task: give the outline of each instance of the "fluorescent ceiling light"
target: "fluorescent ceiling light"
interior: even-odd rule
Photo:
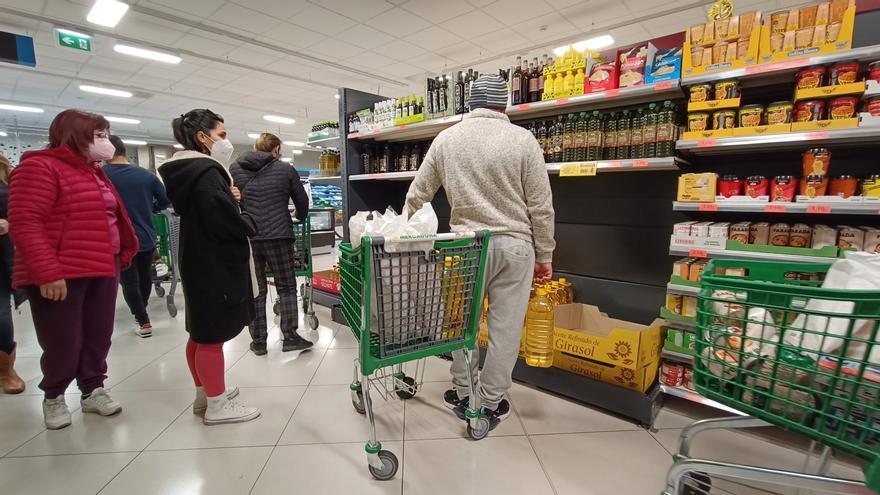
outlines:
[[[287,163],[289,163],[293,162],[293,158],[287,157],[283,158],[280,160]]]
[[[339,98],[340,100],[340,96],[338,93],[334,95],[334,98],[338,100]]]
[[[176,55],[161,52],[122,44],[117,44],[113,47],[115,52],[165,63],[176,64],[180,63],[182,59]]]
[[[115,27],[125,14],[129,8],[128,4],[115,0],[96,0],[92,8],[87,16],[87,21],[94,24],[109,27]]]
[[[248,133],[247,136],[252,139],[258,139],[260,136],[260,134],[258,133]]]
[[[133,145],[138,145],[143,146],[148,144],[146,141],[130,139],[126,139],[124,138],[122,139],[123,143]]]
[[[295,119],[281,116],[269,115],[264,115],[264,120],[271,122],[277,123],[286,124],[290,125],[295,123]]]
[[[88,85],[80,85],[79,89],[85,92],[121,97],[129,98],[133,96],[131,92],[120,90]]]
[[[588,51],[594,51],[613,45],[615,41],[611,35],[602,35],[600,36],[576,42],[571,45],[574,49],[581,52]],[[553,49],[553,53],[558,57],[562,57],[568,50],[568,45],[559,47]]]
[[[174,145],[173,143],[173,148],[178,149],[184,149],[184,148],[181,144],[177,143],[175,143]]]
[[[292,150],[292,153],[296,155],[298,155],[303,154],[303,150]]]
[[[300,147],[305,146],[305,143],[297,141],[283,141],[283,144],[290,146],[296,147]]]
[[[109,122],[127,124],[131,124],[136,125],[141,123],[141,121],[137,119],[127,118],[123,117],[105,116],[105,119],[109,121]]]
[[[7,137],[8,135],[8,133],[4,131],[0,131],[0,137]]]
[[[5,110],[21,112],[36,113],[43,113],[44,111],[42,108],[26,106],[17,105],[9,104],[0,104],[0,110]]]

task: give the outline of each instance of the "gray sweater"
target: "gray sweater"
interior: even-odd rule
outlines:
[[[432,199],[441,186],[445,189],[452,210],[450,222],[452,231],[470,231],[484,229],[497,233],[504,233],[534,243],[536,262],[551,262],[555,245],[554,232],[555,228],[551,189],[542,150],[530,132],[511,123],[505,114],[486,109],[476,109],[464,116],[462,122],[440,133],[433,142],[407,194],[406,206],[411,214]]]

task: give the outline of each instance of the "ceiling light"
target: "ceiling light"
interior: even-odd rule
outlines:
[[[271,115],[264,115],[264,120],[271,122],[291,125],[295,123],[295,119],[286,117]]]
[[[109,27],[115,27],[125,14],[129,8],[128,4],[115,0],[96,0],[92,8],[87,16],[87,21],[94,24]]]
[[[180,63],[182,59],[179,56],[132,46],[120,44],[117,44],[113,47],[115,52],[165,63],[176,64]]]
[[[338,93],[334,95],[334,98],[338,100],[339,98],[340,100],[340,96]]]
[[[582,52],[587,51],[594,51],[613,45],[615,41],[611,35],[602,35],[597,37],[596,37],[574,43],[573,47],[577,50]]]
[[[166,155],[164,154],[157,154],[156,153],[155,158],[160,159],[165,159],[166,157]]]
[[[175,143],[174,145],[173,143],[173,148],[178,149],[184,149],[184,148],[181,144],[177,143]]]
[[[299,147],[305,146],[305,143],[297,141],[285,141],[282,143],[288,146]]]
[[[26,106],[17,105],[9,104],[0,104],[0,110],[5,110],[22,112],[35,113],[43,113],[44,111],[42,108]]]
[[[122,141],[126,144],[144,146],[148,144],[146,141],[139,140],[127,139],[123,138]]]
[[[79,89],[83,91],[93,93],[121,97],[129,98],[133,96],[131,92],[120,90],[101,87],[88,85],[80,85]]]
[[[261,134],[257,133],[248,133],[247,136],[252,139],[257,139],[259,138]]]
[[[293,162],[293,158],[287,157],[283,158],[280,160],[287,163],[289,163]]]
[[[292,150],[292,153],[296,155],[298,155],[303,154],[303,150]]]
[[[0,131],[0,137],[7,137],[8,135],[8,133],[4,131]]]
[[[115,123],[130,124],[137,125],[141,123],[141,121],[136,119],[122,117],[106,116],[105,115],[105,119],[110,122]]]

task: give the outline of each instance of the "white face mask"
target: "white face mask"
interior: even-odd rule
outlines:
[[[207,136],[213,143],[210,154],[215,159],[225,166],[230,162],[234,151],[234,147],[228,139],[215,140],[208,136]]]

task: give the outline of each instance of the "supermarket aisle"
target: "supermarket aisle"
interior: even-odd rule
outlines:
[[[157,329],[152,339],[139,339],[129,330],[133,323],[119,297],[117,329],[110,358],[109,386],[125,408],[118,417],[102,418],[75,412],[73,426],[49,433],[43,429],[40,410],[38,348],[27,312],[15,316],[20,349],[19,371],[29,384],[25,396],[0,396],[0,477],[4,495],[33,494],[274,494],[279,493],[454,494],[654,494],[660,492],[680,428],[705,413],[678,401],[661,413],[653,434],[622,420],[518,384],[510,394],[514,413],[486,441],[466,441],[463,426],[440,402],[447,385],[447,364],[439,359],[429,359],[424,389],[407,403],[376,401],[380,440],[402,460],[401,471],[393,482],[375,482],[368,473],[362,447],[367,435],[366,420],[352,410],[347,390],[357,343],[348,329],[331,322],[328,311],[319,307],[320,329],[308,337],[317,341],[316,350],[299,355],[281,354],[278,329],[274,328],[268,356],[259,358],[247,352],[247,333],[225,346],[229,382],[242,388],[242,398],[263,408],[263,417],[251,423],[206,428],[191,414],[192,388],[184,357],[183,315],[170,319],[159,299],[153,297],[151,309]],[[795,451],[757,438],[728,433],[718,435],[695,453],[727,458],[789,468],[800,467],[803,457]],[[78,406],[78,394],[71,388],[67,403]],[[839,474],[858,476],[856,471],[838,467]],[[739,488],[734,493],[767,493]]]

